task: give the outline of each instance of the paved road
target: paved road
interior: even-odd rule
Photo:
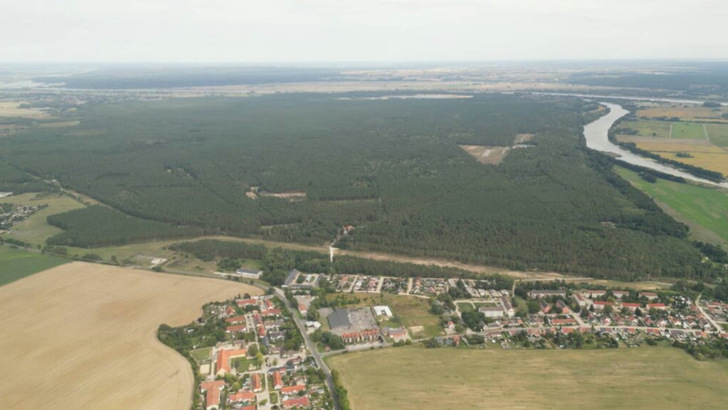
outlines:
[[[711,315],[705,313],[703,309],[700,305],[700,300],[702,296],[702,292],[696,299],[695,304],[698,309],[705,318],[713,325],[716,330],[716,332],[720,332],[723,328],[713,319]]]
[[[326,378],[326,382],[328,387],[331,392],[334,402],[334,410],[340,410],[332,375],[327,365],[324,361],[321,354],[317,351],[315,343],[312,342],[306,331],[305,323],[296,315],[296,310],[285,296],[284,292],[278,288],[274,288],[276,296],[282,301],[292,314],[293,319],[302,335],[307,348],[319,367],[323,370]]]

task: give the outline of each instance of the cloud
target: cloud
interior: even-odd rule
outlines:
[[[487,60],[508,59],[680,58],[728,58],[728,49],[724,43],[722,29],[728,16],[728,2],[713,0],[422,0],[237,0],[74,0],[54,1],[3,1],[0,7],[0,59],[7,61],[277,61]]]

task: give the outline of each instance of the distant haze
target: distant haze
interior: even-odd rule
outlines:
[[[507,60],[576,59],[728,59],[725,25],[728,20],[728,2],[723,0],[358,0],[52,0],[0,0],[0,61],[70,61],[245,62]]]

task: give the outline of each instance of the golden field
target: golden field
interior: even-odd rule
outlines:
[[[339,371],[353,410],[405,409],[573,409],[586,408],[609,409],[728,409],[728,360],[698,361],[679,349],[668,347],[653,347],[592,350],[518,350],[450,348],[429,349],[413,346],[330,356],[327,360],[331,368]]]
[[[260,290],[236,282],[154,273],[101,265],[75,262],[54,268],[0,287],[0,304],[3,314],[0,319],[0,409],[188,409],[191,405],[193,378],[191,366],[183,357],[157,340],[156,331],[162,322],[176,327],[190,322],[201,314],[201,306],[207,302],[226,299],[244,293],[259,294]]]
[[[626,137],[620,136],[619,140],[625,142],[634,142],[641,149],[656,153],[667,158],[721,173],[728,176],[728,151],[720,147],[715,146],[704,140],[666,139],[643,137]],[[693,158],[682,158],[675,156],[679,152],[688,152]]]

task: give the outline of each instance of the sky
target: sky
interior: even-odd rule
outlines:
[[[561,60],[590,59],[728,59],[728,39],[725,28],[728,17],[728,0],[288,0],[0,0],[0,62],[199,62],[436,61]]]

